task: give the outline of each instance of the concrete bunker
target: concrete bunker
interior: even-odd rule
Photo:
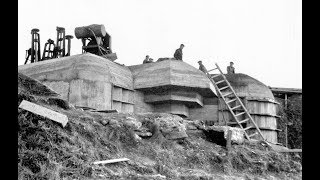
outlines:
[[[18,66],[19,72],[29,76],[40,81],[60,94],[62,98],[77,106],[91,107],[100,110],[115,110],[126,113],[164,112],[178,115],[193,120],[209,121],[213,124],[225,125],[224,121],[232,125],[233,120],[231,115],[227,110],[223,101],[219,101],[213,85],[205,74],[196,68],[182,61],[163,60],[158,62],[128,66],[124,66],[93,54],[87,53],[45,61]],[[275,100],[270,90],[267,86],[255,79],[245,74],[227,74],[226,77],[253,117],[267,140],[271,142],[277,142],[277,122],[276,107],[278,104]],[[219,86],[223,86],[222,82]]]

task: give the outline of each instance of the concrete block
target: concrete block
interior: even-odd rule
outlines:
[[[25,100],[24,100],[20,103],[19,108],[21,108],[36,114],[50,119],[59,123],[62,124],[62,125],[64,128],[68,121],[68,119],[66,115],[54,111],[38,105]]]
[[[239,128],[226,126],[208,126],[204,128],[208,131],[211,131],[224,132],[224,137],[227,141],[228,135],[228,131],[230,130],[232,132],[231,141],[238,144],[242,144],[244,141],[244,130],[243,130]]]

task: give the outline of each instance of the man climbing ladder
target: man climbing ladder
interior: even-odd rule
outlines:
[[[257,136],[264,141],[265,141],[265,139],[262,134],[259,128],[244,105],[240,99],[237,95],[227,79],[221,70],[217,63],[215,63],[216,68],[210,70],[206,72],[205,73],[215,87],[218,93],[218,95],[225,103],[228,109],[232,115],[234,119],[240,128],[244,130],[245,137],[249,140],[256,139]],[[252,126],[244,127],[242,123],[249,124],[246,122],[251,122]],[[217,74],[212,75],[208,73],[215,70],[218,70],[218,74]],[[253,129],[257,130],[253,133],[249,134],[248,130],[251,130],[249,129]],[[233,99],[228,100],[226,96],[229,96],[232,95]]]

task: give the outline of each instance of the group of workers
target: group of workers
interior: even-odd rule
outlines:
[[[235,68],[233,66],[234,63],[232,62],[231,61],[229,66],[227,66],[227,74],[234,74],[235,72]],[[202,61],[198,61],[199,66],[199,70],[200,70],[205,73],[207,73],[207,69],[205,67],[202,63]]]
[[[174,54],[174,59],[177,60],[181,60],[182,62],[182,58],[183,54],[182,49],[184,48],[184,44],[181,44],[179,48],[177,49],[176,50]],[[234,74],[235,72],[235,68],[233,67],[234,63],[232,62],[231,61],[229,66],[227,66],[227,74]],[[202,63],[202,61],[198,61],[199,66],[199,70],[204,71],[202,72],[207,73],[207,69],[205,67]],[[153,59],[148,57],[150,56],[148,54],[144,60],[143,59],[143,64],[148,63],[152,63],[153,61]]]

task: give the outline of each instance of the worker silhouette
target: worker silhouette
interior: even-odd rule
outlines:
[[[202,61],[198,61],[199,66],[199,70],[200,70],[205,73],[207,73],[207,69],[205,67],[202,63]]]
[[[176,49],[175,53],[174,54],[174,58],[177,60],[181,60],[182,62],[182,55],[183,57],[182,49],[184,48],[184,44],[182,44],[181,43],[180,48]]]
[[[148,54],[144,60],[143,59],[143,64],[150,63],[154,62],[153,61],[153,59],[148,57],[150,56]]]
[[[233,66],[234,63],[232,62],[230,62],[230,66],[227,66],[227,74],[234,74],[235,72],[235,68]]]
[[[30,56],[31,58],[30,62],[33,63],[34,63],[35,56],[36,52],[33,48],[33,50],[30,48],[27,50],[26,51],[26,59],[24,64],[26,64],[29,59]],[[33,51],[33,59],[31,56],[32,52]]]

